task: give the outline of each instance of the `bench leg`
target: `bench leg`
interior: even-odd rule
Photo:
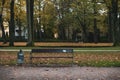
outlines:
[[[72,67],[74,64],[74,54],[72,52]]]
[[[30,64],[32,64],[32,53],[30,51]]]

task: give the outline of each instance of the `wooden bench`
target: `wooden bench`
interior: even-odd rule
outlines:
[[[62,58],[68,58],[68,59],[71,59],[72,62],[72,65],[73,65],[74,53],[73,53],[73,49],[32,49],[30,53],[30,63],[32,64],[33,63],[32,60],[33,60],[33,58],[40,59],[40,58],[47,59],[48,58],[50,59],[50,58],[53,58],[53,59],[62,59]],[[35,54],[33,55],[33,53],[42,53],[45,54],[48,53],[48,55],[50,55],[50,56],[44,56],[42,55],[42,56],[39,55],[39,56],[35,56]],[[56,56],[57,54],[60,54],[61,55],[62,54],[62,56]],[[52,53],[57,53],[53,55],[51,55]],[[63,55],[62,53],[64,53]],[[65,56],[64,54],[66,54]],[[51,54],[50,53],[51,53]]]

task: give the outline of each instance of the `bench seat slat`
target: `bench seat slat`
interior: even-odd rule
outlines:
[[[74,56],[73,49],[54,49],[56,48],[52,49],[51,48],[49,49],[45,48],[47,49],[32,49],[30,53],[30,62],[32,65],[32,59],[36,58],[37,59],[41,58],[45,59],[49,58],[53,59],[51,58],[55,59],[53,58],[57,59],[58,57],[58,59],[67,58],[72,60],[72,65],[73,63]],[[44,53],[42,54],[47,53],[57,53],[55,55],[53,55],[49,54],[49,56],[42,56],[44,55],[40,56],[41,55],[37,56],[37,54],[36,57],[34,53],[38,53],[36,54],[41,53]],[[59,55],[61,56],[56,55],[58,53],[62,54],[60,53],[68,54],[70,55]],[[33,54],[34,54],[34,55],[33,56]]]
[[[33,58],[74,58],[72,57],[30,57]]]
[[[32,51],[30,52],[35,53],[73,53],[73,49],[32,49]]]

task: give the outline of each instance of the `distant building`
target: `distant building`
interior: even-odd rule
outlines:
[[[19,27],[17,25],[15,28],[15,37],[21,36],[20,35],[24,37],[26,40],[28,38],[27,35],[28,37],[27,33],[27,29],[23,27],[21,28],[21,32],[20,33],[22,34],[19,35]],[[5,20],[3,23],[4,29],[5,29],[5,33],[8,37],[9,35],[9,23]],[[2,37],[2,30],[0,28],[0,37]]]

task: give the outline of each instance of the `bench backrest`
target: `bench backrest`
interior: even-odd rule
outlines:
[[[31,53],[73,53],[73,49],[33,49],[32,48]]]

